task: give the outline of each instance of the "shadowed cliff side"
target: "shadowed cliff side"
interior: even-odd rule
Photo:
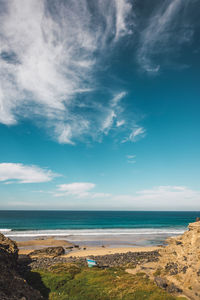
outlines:
[[[26,280],[21,277],[18,272],[17,269],[18,250],[17,245],[13,241],[6,237],[2,234],[0,234],[0,299],[3,300],[39,300],[43,299],[39,291],[34,290],[32,287],[27,284]]]

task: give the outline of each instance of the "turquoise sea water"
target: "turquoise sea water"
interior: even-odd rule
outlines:
[[[90,244],[118,244],[145,245],[162,243],[166,237],[180,234],[186,230],[188,223],[195,221],[196,217],[200,216],[200,212],[181,212],[125,211],[0,211],[0,231],[6,235],[17,240],[35,238],[43,236],[55,236],[58,238],[65,237],[69,240],[81,243],[86,242]]]

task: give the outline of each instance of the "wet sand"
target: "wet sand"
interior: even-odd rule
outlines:
[[[16,242],[19,249],[19,254],[28,254],[36,249],[41,249],[47,247],[56,247],[61,246],[65,248],[72,247],[73,247],[71,250],[67,249],[69,252],[62,256],[67,257],[86,257],[92,255],[96,256],[100,255],[104,255],[120,253],[135,252],[142,252],[153,251],[159,249],[159,247],[150,246],[142,247],[123,247],[97,246],[93,247],[93,246],[82,245],[81,244],[80,249],[75,248],[73,244],[65,240],[58,240],[52,237],[50,238],[46,238],[24,241]]]
[[[16,242],[19,249],[22,250],[33,250],[45,247],[55,247],[57,246],[70,247],[75,245],[65,240],[59,240],[52,237],[49,238],[43,238],[31,240],[23,241],[18,241]]]

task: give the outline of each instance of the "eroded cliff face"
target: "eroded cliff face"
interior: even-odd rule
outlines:
[[[200,221],[198,222],[190,223],[187,231],[183,235],[167,239],[168,246],[162,247],[159,251],[160,256],[157,262],[152,262],[146,263],[139,265],[134,269],[127,269],[127,272],[134,274],[138,272],[144,272],[160,287],[171,293],[185,296],[189,299],[194,300],[200,299]]]
[[[5,264],[8,266],[12,267],[16,266],[16,264],[18,256],[18,249],[16,243],[8,238],[7,238],[2,234],[0,232],[0,262],[1,264]]]
[[[17,267],[18,249],[16,243],[11,240],[7,238],[2,234],[0,234],[0,299],[3,300],[39,300],[43,299],[39,292],[30,287],[26,281],[19,275]]]
[[[189,223],[188,230],[184,234],[175,238],[171,238],[167,240],[168,246],[160,250],[160,258],[158,264],[158,271],[157,273],[163,276],[168,280],[172,282],[182,289],[186,295],[187,295],[192,299],[200,299],[200,222]]]

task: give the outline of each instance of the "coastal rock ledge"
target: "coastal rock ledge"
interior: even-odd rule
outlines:
[[[0,234],[0,300],[38,300],[43,299],[39,291],[35,290],[30,286],[28,284],[25,279],[22,278],[18,272],[18,267],[17,263],[18,255],[18,249],[16,243],[11,240],[7,238],[2,234]]]

